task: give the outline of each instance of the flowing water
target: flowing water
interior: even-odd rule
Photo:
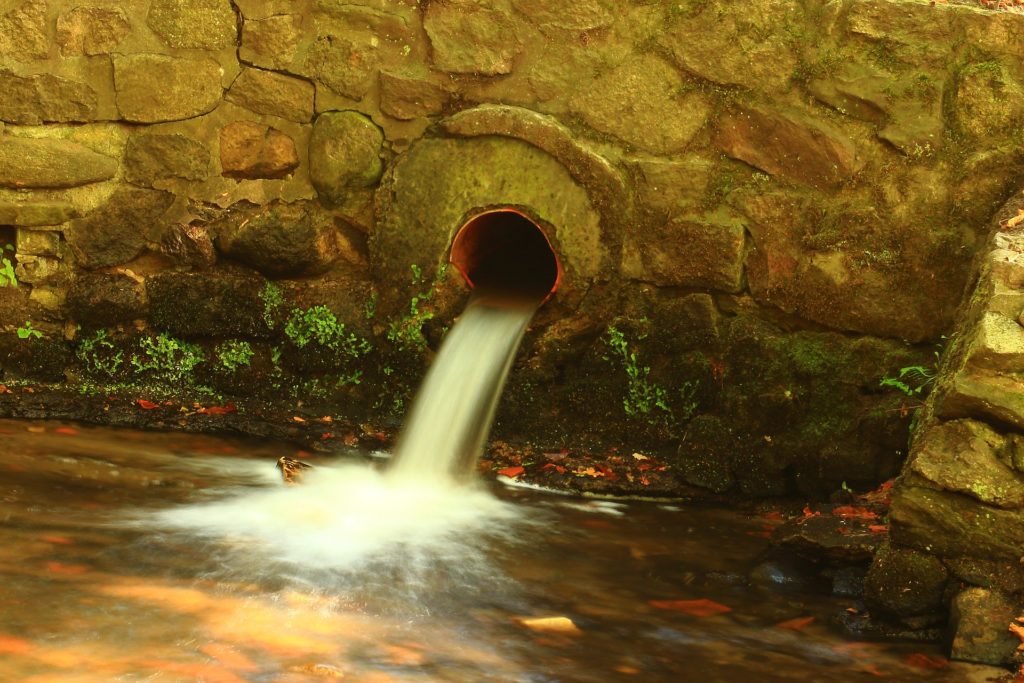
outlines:
[[[752,584],[745,578],[765,547],[764,520],[743,512],[632,502],[596,502],[515,489],[469,487],[396,489],[367,464],[368,454],[353,451],[350,466],[330,464],[338,459],[303,456],[284,444],[64,425],[51,422],[0,421],[0,682],[202,681],[224,683],[342,680],[358,683],[426,682],[601,683],[608,681],[745,683],[787,681],[993,681],[998,670],[942,662],[933,646],[850,641],[832,621],[852,604],[808,585],[788,591]],[[322,477],[292,488],[281,484],[274,463],[280,455],[307,457]],[[705,617],[673,609],[668,601],[708,599],[732,609]],[[528,621],[552,617],[571,619],[575,630],[537,630],[566,623]],[[231,521],[243,512],[256,518]],[[332,490],[329,504],[318,499]]]

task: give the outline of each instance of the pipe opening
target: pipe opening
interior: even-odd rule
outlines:
[[[465,223],[456,234],[451,248],[450,261],[461,273],[470,287],[498,295],[525,298],[543,303],[555,293],[561,278],[561,265],[546,235],[536,222],[514,209],[499,209],[478,214]]]

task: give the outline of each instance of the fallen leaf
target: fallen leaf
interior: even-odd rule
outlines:
[[[571,619],[563,616],[556,617],[530,618],[515,618],[522,625],[532,630],[542,632],[552,632],[570,634],[581,634],[580,630]]]
[[[553,470],[560,474],[564,473],[568,470],[563,466],[553,463],[548,462],[540,469],[545,470]]]
[[[323,416],[318,419],[319,422],[328,424],[333,423],[333,419],[331,416],[327,415]]]
[[[89,571],[89,567],[84,565],[70,564],[53,561],[45,563],[46,570],[52,573],[68,575],[80,575]]]
[[[510,478],[514,478],[524,473],[525,469],[521,466],[516,466],[512,467],[507,467],[497,471],[497,475],[506,477]]]
[[[299,416],[294,416],[293,415],[292,420],[297,423],[305,423],[306,421],[305,419]]]
[[[1019,209],[1017,215],[1013,216],[1002,223],[1001,226],[1003,230],[1007,230],[1015,228],[1018,224],[1024,223],[1024,209]]]
[[[79,435],[79,431],[77,429],[70,427],[60,427],[53,429],[54,433],[59,434],[71,436],[75,436]]]
[[[912,666],[924,669],[935,670],[946,669],[949,665],[949,661],[945,657],[928,655],[923,653],[915,653],[908,655],[905,659],[906,663]]]
[[[34,644],[27,640],[10,636],[0,635],[0,654],[27,654],[35,648]]]
[[[143,399],[136,400],[136,404],[143,409],[150,410],[158,408],[159,404]]]
[[[1020,651],[1024,650],[1024,622],[1024,617],[1018,617],[1015,623],[1010,623],[1008,630],[1019,638],[1021,641],[1016,650]]]
[[[651,457],[638,453],[633,453],[632,456],[635,460],[639,461],[643,461],[651,459],[649,458]]]
[[[696,599],[694,600],[650,600],[649,604],[655,608],[682,612],[689,615],[699,617],[708,617],[731,612],[732,608],[708,599]]]
[[[358,445],[359,441],[357,436],[352,432],[347,432],[343,438],[344,445],[349,446],[354,446]]]
[[[0,394],[9,394],[14,393],[5,385],[0,385]]]
[[[786,620],[775,625],[776,628],[788,629],[797,631],[802,630],[812,624],[817,619],[813,616],[808,616]]]
[[[593,467],[589,467],[587,468],[577,468],[574,472],[575,476],[601,477],[605,476],[604,472],[599,471]]]
[[[831,511],[833,515],[845,518],[852,518],[869,520],[878,519],[878,514],[865,508],[852,506],[838,506]]]
[[[888,532],[888,525],[881,524],[868,525],[868,530],[872,533],[884,533]]]
[[[203,407],[198,410],[198,412],[212,415],[223,415],[237,412],[237,409],[235,405],[230,403],[223,406],[217,406]]]

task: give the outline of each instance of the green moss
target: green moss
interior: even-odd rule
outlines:
[[[235,372],[241,367],[249,365],[254,355],[250,342],[242,340],[227,340],[216,347],[215,352],[220,365],[227,370],[231,372]]]
[[[155,337],[144,337],[139,340],[139,352],[131,357],[132,366],[137,375],[144,376],[175,386],[194,386],[193,370],[205,359],[202,350],[197,346],[169,336],[165,334],[160,334]]]
[[[262,317],[268,328],[273,329],[275,325],[275,321],[276,313],[283,304],[284,300],[281,288],[272,282],[267,281],[260,293],[260,298],[263,303],[263,312]]]
[[[318,305],[305,309],[294,308],[284,330],[286,335],[297,348],[301,349],[311,344],[339,353],[351,359],[358,359],[369,353],[372,347],[368,340],[348,331],[343,323],[339,322],[333,312],[325,306]]]

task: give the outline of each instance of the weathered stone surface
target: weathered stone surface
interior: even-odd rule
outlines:
[[[926,2],[902,2],[898,0],[870,0],[852,4],[847,20],[850,32],[875,40],[888,41],[934,52],[945,52],[945,46],[952,39],[954,30],[954,16],[953,7],[935,7]]]
[[[591,87],[581,90],[570,102],[571,108],[582,116],[588,125],[600,131],[614,135],[642,150],[665,155],[682,151],[703,126],[711,109],[703,95],[696,91],[678,94],[682,81],[675,69],[657,56],[645,55],[631,59],[596,80]]]
[[[255,179],[264,178],[282,178],[291,174],[299,165],[299,157],[293,140],[287,135],[272,127],[257,123],[245,121],[239,121],[227,125],[220,131],[220,157],[222,174],[229,177]]]
[[[516,32],[515,24],[507,11],[468,0],[449,0],[428,5],[423,21],[424,27],[431,43],[433,65],[439,69],[453,73],[476,74],[487,76],[511,73],[516,56],[521,48]]]
[[[1011,12],[962,12],[957,15],[958,22],[963,28],[967,44],[985,54],[995,54],[1019,64],[1024,57],[1024,29],[1019,16]]]
[[[117,160],[75,143],[63,140],[43,138],[21,138],[5,137],[0,139],[0,187],[25,188],[61,188],[74,187],[109,179],[117,172],[118,164]]]
[[[749,108],[739,108],[721,119],[714,133],[714,142],[726,154],[773,175],[780,175],[798,182],[816,187],[833,187],[852,177],[862,166],[852,141],[828,123],[813,119],[804,114]]]
[[[608,27],[614,18],[613,10],[616,6],[612,0],[581,0],[569,4],[556,0],[512,0],[513,7],[533,22],[544,27],[550,27],[574,31],[588,31]]]
[[[147,17],[147,24],[167,45],[177,48],[217,49],[227,47],[235,44],[237,33],[236,16],[229,0],[152,0]]]
[[[126,15],[122,10],[115,8],[92,7],[82,6],[63,12],[58,16],[56,26],[56,41],[63,55],[92,55],[107,54],[113,51],[130,32],[130,24]]]
[[[241,43],[239,50],[239,58],[244,62],[268,69],[283,69],[295,60],[302,35],[302,17],[296,14],[284,14],[260,19],[247,18],[242,28]]]
[[[18,280],[35,286],[46,285],[58,285],[67,272],[60,259],[46,256],[23,255],[19,253],[18,261],[15,269]]]
[[[792,0],[766,0],[740,5],[723,0],[716,0],[705,5],[697,17],[675,17],[668,21],[667,29],[658,36],[658,43],[670,51],[674,61],[686,71],[713,82],[725,85],[739,85],[759,90],[778,90],[786,86],[798,63],[786,30],[803,23],[803,12],[799,3]]]
[[[967,588],[959,593],[952,602],[950,616],[950,655],[953,659],[984,664],[1001,665],[1009,663],[1020,640],[1009,631],[1009,626],[1020,613],[1020,603],[997,591],[981,588]]]
[[[173,57],[155,54],[113,55],[115,95],[118,111],[125,120],[142,123],[151,123],[186,119],[204,114],[214,109],[220,101],[223,93],[221,85],[221,66],[213,59],[206,57]]]
[[[65,202],[47,202],[0,203],[0,225],[29,226],[43,226],[58,225],[78,216],[78,212],[74,206]]]
[[[269,276],[284,277],[316,274],[324,272],[338,259],[340,252],[334,218],[313,202],[301,202],[292,204],[276,203],[267,206],[235,209],[213,227],[217,232],[216,245],[219,251],[228,257],[250,266]]]
[[[1000,375],[993,373],[969,369],[957,375],[943,393],[937,403],[936,410],[938,415],[945,418],[972,417],[1010,425],[1024,431],[1024,375]]]
[[[16,237],[17,252],[20,258],[22,254],[34,256],[46,256],[55,257],[60,255],[61,233],[53,230],[36,230],[24,228],[19,228]]]
[[[246,21],[264,19],[276,16],[285,15],[294,10],[295,6],[294,0],[235,0],[234,4],[238,7]]]
[[[68,288],[66,303],[66,310],[71,319],[90,328],[103,328],[143,318],[146,312],[142,286],[135,280],[125,275],[81,273],[72,280]]]
[[[984,62],[970,65],[960,72],[954,99],[955,118],[961,130],[975,138],[986,139],[1007,136],[1012,128],[1024,117],[1024,86],[1015,80],[1003,66],[996,62]]]
[[[303,60],[302,74],[307,75],[337,94],[353,100],[360,100],[373,85],[381,64],[379,38],[366,30],[358,31],[343,23],[318,22],[316,35]]]
[[[1024,512],[1017,510],[1006,510],[985,505],[970,496],[919,486],[899,486],[894,489],[893,501],[890,513],[891,536],[895,544],[920,550],[942,557],[974,556],[996,561],[1019,561],[1021,548],[1024,543]]]
[[[351,189],[373,186],[380,178],[383,171],[381,152],[384,139],[383,132],[365,116],[356,112],[326,112],[317,117],[310,137],[309,154],[309,170],[311,181],[321,197],[330,202],[340,202]]]
[[[976,499],[982,503],[1002,508],[1015,509],[1024,507],[1024,479],[1000,459],[999,454],[1005,447],[1005,438],[984,424],[973,420],[955,420],[936,425],[921,435],[915,443],[908,470],[943,490],[961,493]]]
[[[661,286],[680,286],[706,288],[729,292],[738,292],[741,286],[745,253],[745,223],[740,219],[723,211],[714,214],[682,216],[663,225],[627,234],[623,252],[622,272],[624,276],[649,282]]]
[[[841,112],[860,119],[874,123],[880,123],[885,120],[889,106],[884,90],[892,84],[892,76],[878,69],[855,62],[846,62],[838,67],[835,72],[824,78],[811,79],[808,83],[808,89],[815,98]]]
[[[973,368],[1001,373],[1024,373],[1024,329],[1015,319],[992,312],[986,312],[977,323],[967,352],[970,364]]]
[[[312,120],[314,108],[314,86],[307,81],[271,71],[251,68],[244,68],[227,93],[225,99],[255,112],[279,117],[301,123],[307,123]]]
[[[448,100],[449,95],[442,85],[429,77],[428,73],[410,73],[381,71],[380,76],[380,102],[381,112],[400,120],[407,120],[439,114]]]
[[[885,543],[877,552],[865,580],[865,598],[872,613],[881,616],[910,617],[939,612],[942,606],[945,588],[949,578],[947,570],[938,559],[931,555],[914,550],[894,548]]]
[[[129,138],[124,162],[125,178],[135,184],[150,186],[159,181],[175,179],[198,181],[207,178],[209,174],[210,152],[206,145],[196,139],[180,134],[143,133]]]
[[[720,438],[720,434],[729,432],[729,427],[719,417],[708,415],[698,415],[688,423],[685,434],[686,438],[682,439],[677,453],[682,464],[682,476],[687,483],[720,494],[728,491],[735,485],[735,479],[731,470],[731,454],[729,450],[730,443]],[[719,445],[710,449],[702,447],[693,448],[692,443],[706,444],[710,443]]]
[[[176,264],[201,269],[208,268],[214,265],[217,259],[212,239],[205,226],[178,224],[171,227],[164,236],[159,246],[160,253],[173,260]]]
[[[35,125],[46,122],[84,122],[97,118],[97,94],[89,85],[75,81],[47,74],[20,76],[10,71],[0,69],[0,90],[5,94],[0,100],[0,120],[16,124]]]
[[[148,241],[148,233],[158,226],[160,218],[174,201],[174,195],[167,192],[129,187],[121,187],[114,193],[105,205],[85,216],[72,222],[65,235],[80,264],[86,268],[97,268],[117,265],[130,261],[141,253]]]
[[[255,275],[250,277],[212,273],[185,273],[163,272],[147,278],[145,288],[150,304],[150,319],[156,328],[177,336],[206,336],[232,338],[243,337],[267,338],[269,331],[263,319],[264,304],[259,295],[266,281]]]
[[[705,200],[713,168],[712,162],[700,156],[691,156],[686,158],[670,160],[651,158],[627,160],[628,167],[632,170],[639,195],[639,206],[647,210],[671,216],[677,216],[684,213],[691,213]]]
[[[28,61],[47,58],[49,51],[49,38],[47,34],[47,0],[28,0],[15,6],[0,17],[0,57],[11,57],[18,61]],[[4,7],[9,7],[13,3],[7,3]]]

